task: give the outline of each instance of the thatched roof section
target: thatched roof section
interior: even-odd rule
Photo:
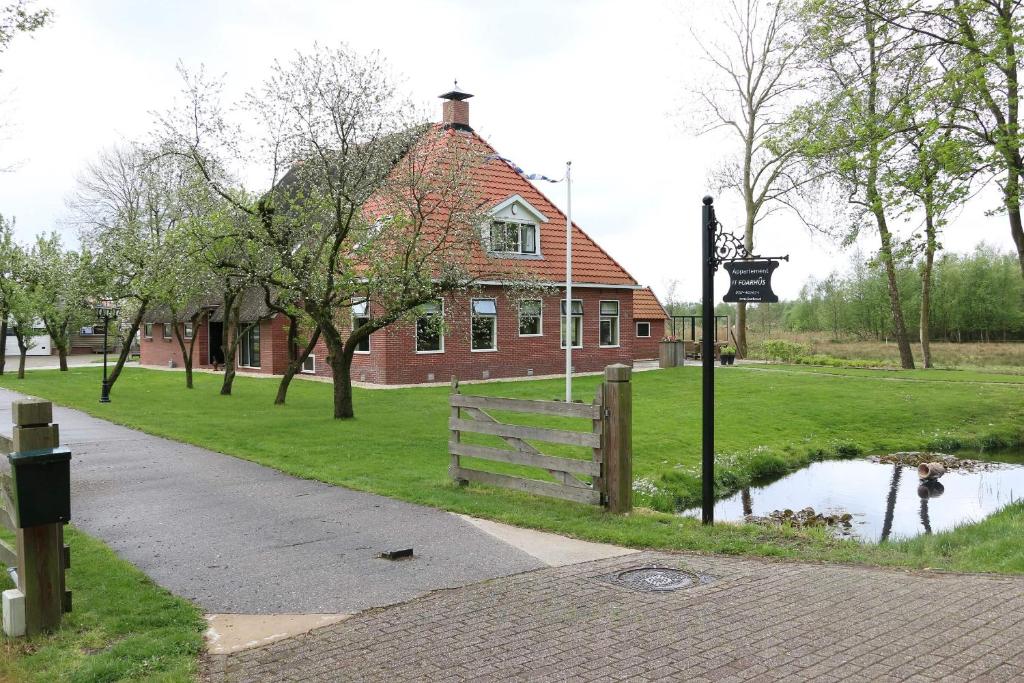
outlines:
[[[243,292],[241,297],[240,314],[240,321],[244,323],[254,322],[270,317],[273,313],[266,304],[263,290],[259,288],[249,288]],[[201,299],[183,306],[178,313],[178,317],[181,322],[187,321],[201,309],[206,308],[213,309],[209,319],[213,322],[224,322],[223,294],[209,294]],[[161,323],[170,322],[172,317],[170,308],[164,305],[149,308],[143,317],[143,323]]]

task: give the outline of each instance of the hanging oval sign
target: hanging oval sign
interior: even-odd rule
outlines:
[[[739,260],[726,262],[723,264],[730,277],[730,288],[723,298],[724,302],[767,303],[776,303],[779,299],[772,289],[771,284],[771,278],[774,271],[780,264],[775,260]]]

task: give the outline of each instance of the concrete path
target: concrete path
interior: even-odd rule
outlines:
[[[410,599],[433,590],[450,588],[548,566],[549,548],[531,555],[529,543],[503,540],[500,534],[447,512],[297,478],[243,460],[138,432],[69,409],[54,407],[62,444],[72,447],[72,523],[98,537],[164,587],[199,604],[207,613],[278,614],[349,614]],[[22,396],[0,389],[0,424],[10,425],[10,402]],[[380,552],[413,547],[414,559],[391,561],[377,558]]]
[[[858,567],[646,552],[637,555],[530,572],[430,595],[404,604],[365,613],[294,638],[231,655],[206,658],[207,681],[612,681],[685,681],[695,683],[754,681],[1021,681],[1024,674],[1024,578],[915,572]],[[611,579],[631,567],[654,566],[688,569],[710,582],[675,591],[641,592],[613,583]]]

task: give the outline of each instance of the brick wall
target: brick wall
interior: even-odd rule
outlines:
[[[634,347],[636,360],[657,359],[659,354],[658,345],[660,341],[665,335],[665,319],[658,319],[656,320],[644,320],[650,323],[651,333],[649,338],[636,338]],[[634,323],[632,332],[635,336],[636,330],[636,326]]]
[[[359,382],[398,384],[448,381],[453,374],[464,380],[564,373],[565,352],[560,343],[560,294],[556,292],[542,297],[542,336],[520,337],[518,302],[507,297],[502,287],[487,287],[477,294],[445,297],[444,351],[440,353],[417,353],[415,349],[415,324],[401,321],[370,336],[370,354],[355,353],[352,366],[352,380]],[[632,364],[634,359],[657,358],[657,342],[664,336],[664,321],[652,321],[650,339],[637,339],[630,289],[574,289],[574,298],[583,301],[582,348],[573,349],[573,366],[576,372],[599,371],[611,363]],[[260,322],[261,368],[239,368],[239,372],[282,374],[287,366],[287,321],[282,315]],[[471,349],[471,323],[470,298],[495,298],[497,310],[497,351],[475,351]],[[154,324],[154,339],[141,339],[142,364],[166,366],[171,357],[180,368],[182,363],[176,341],[162,339],[162,325]],[[619,346],[599,347],[600,303],[603,299],[619,301]],[[313,350],[315,375],[331,378],[326,346],[321,339]],[[198,330],[195,367],[208,367],[207,327],[205,323]]]
[[[444,309],[446,325],[443,353],[417,353],[415,349],[415,326],[411,323],[398,323],[371,336],[371,354],[357,357],[353,364],[353,379],[380,383],[403,383],[444,382],[454,375],[462,379],[476,379],[564,373],[564,350],[560,344],[559,323],[560,297],[557,293],[543,297],[542,337],[520,337],[519,331],[518,303],[506,297],[502,288],[489,287],[473,297],[497,299],[497,351],[475,351],[471,349],[469,296],[446,297]],[[612,363],[632,364],[636,342],[630,290],[611,289],[603,290],[581,288],[574,291],[574,298],[583,301],[582,348],[573,350],[573,365],[577,372],[597,371]],[[618,300],[620,310],[620,345],[613,348],[599,347],[599,304],[600,300]]]

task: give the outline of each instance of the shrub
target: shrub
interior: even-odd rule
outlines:
[[[775,479],[787,473],[789,469],[785,460],[779,456],[769,453],[758,453],[751,458],[747,464],[747,468],[753,483],[761,483]]]
[[[792,363],[797,362],[799,358],[809,354],[810,349],[807,345],[786,340],[766,340],[760,343],[760,353],[766,359]]]

